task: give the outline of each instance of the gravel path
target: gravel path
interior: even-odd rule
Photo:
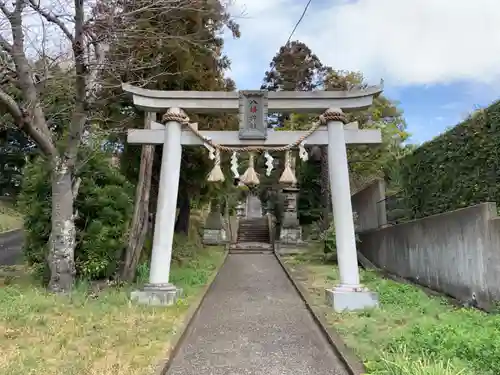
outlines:
[[[167,375],[289,375],[343,375],[348,374],[342,363],[320,331],[301,299],[273,254],[230,254],[203,303],[182,346],[173,360]]]

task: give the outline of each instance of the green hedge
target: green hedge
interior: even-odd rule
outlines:
[[[488,201],[500,203],[500,100],[486,109],[477,112],[468,119],[447,132],[424,144],[412,153],[401,160],[401,191],[404,208],[409,211],[414,219],[461,208]]]

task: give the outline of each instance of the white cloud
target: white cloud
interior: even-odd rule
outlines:
[[[310,9],[293,37],[307,43],[323,62],[339,69],[360,70],[373,82],[383,77],[391,86],[404,86],[414,84],[432,84],[465,81],[486,84],[500,81],[500,0],[488,0],[313,0]],[[255,79],[261,79],[269,62],[280,46],[284,43],[303,9],[306,1],[288,0],[235,0],[232,12],[237,16],[244,13],[244,17],[238,19],[242,32],[242,39],[227,42],[227,51],[233,62],[232,76],[241,84],[255,86]]]

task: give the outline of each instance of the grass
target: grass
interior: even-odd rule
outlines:
[[[169,341],[182,324],[189,306],[199,295],[203,287],[221,264],[224,252],[222,248],[198,249],[180,267],[177,262],[172,265],[171,279],[173,283],[184,289],[186,297],[170,308],[133,305],[129,300],[130,287],[103,289],[95,299],[87,284],[81,283],[70,297],[52,295],[33,285],[23,269],[5,268],[0,272],[0,374],[5,375],[37,374],[58,375],[133,375],[152,374],[158,362],[165,357],[170,348]]]
[[[379,294],[380,308],[356,312],[338,314],[327,308],[324,303],[324,289],[338,283],[338,271],[336,266],[324,264],[318,254],[284,258],[299,280],[309,290],[314,305],[325,313],[327,322],[336,329],[352,349],[363,359],[371,375],[491,375],[500,374],[500,315],[487,315],[477,310],[459,309],[449,304],[444,298],[430,297],[420,289],[412,285],[402,284],[382,278],[373,272],[361,271],[362,283]]]
[[[12,204],[0,200],[0,233],[10,230],[15,229],[21,228],[23,224],[23,219],[21,214],[15,210]]]

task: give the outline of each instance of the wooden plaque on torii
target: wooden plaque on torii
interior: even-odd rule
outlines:
[[[261,90],[247,90],[245,91],[239,91],[239,139],[254,140],[263,140],[267,139],[267,127],[268,105],[268,95],[267,91]]]

